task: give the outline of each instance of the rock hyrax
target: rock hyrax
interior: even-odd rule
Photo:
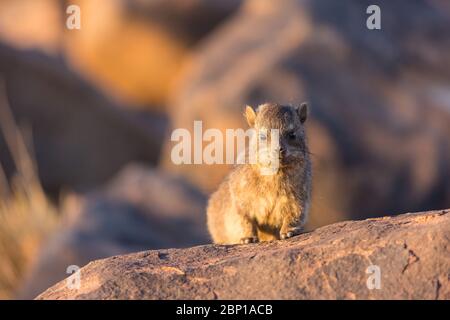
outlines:
[[[258,145],[258,160],[237,165],[223,181],[216,192],[210,197],[207,212],[208,228],[214,242],[221,244],[250,243],[254,242],[288,238],[300,233],[306,221],[310,205],[312,178],[311,165],[304,126],[307,116],[307,105],[304,103],[299,106],[290,106],[274,104],[264,104],[259,106],[255,112],[252,107],[246,106],[245,116],[250,127],[254,128],[256,133],[251,138],[250,145]],[[265,168],[272,163],[279,163],[272,175],[263,172]],[[261,153],[260,145],[271,145],[273,139],[277,147],[264,149],[265,153]],[[269,132],[277,132],[279,136],[272,136]]]

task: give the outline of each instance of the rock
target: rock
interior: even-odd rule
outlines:
[[[139,161],[150,164],[155,164],[159,156],[160,148],[166,122],[164,118],[151,113],[144,117],[135,114],[106,98],[78,76],[61,61],[34,51],[26,51],[18,50],[0,43],[0,77],[5,80],[9,104],[19,125],[30,130],[34,152],[41,181],[45,189],[54,195],[59,193],[61,186],[84,191],[105,182],[126,164],[133,161]],[[8,154],[8,150],[0,133],[0,160],[8,176],[14,172],[14,167]]]
[[[154,0],[148,1],[132,0],[128,0],[123,5],[123,10],[132,17],[139,18],[143,18],[150,24],[155,24],[166,30],[174,37],[191,46],[211,32],[214,28],[225,20],[237,10],[244,0],[229,0],[225,2],[221,0]]]
[[[77,70],[107,94],[126,104],[128,107],[164,111],[164,104],[172,81],[179,70],[181,62],[195,44],[238,8],[242,0],[152,0],[148,1],[134,0],[113,1],[91,0],[33,0],[16,0],[14,1],[0,1],[0,40],[19,48],[42,50],[55,56],[64,55]],[[66,12],[69,5],[78,5],[81,13],[80,29],[71,30],[66,27],[66,20],[69,16]]]
[[[257,105],[269,101],[280,103],[298,103],[309,100],[311,115],[307,124],[314,168],[314,190],[310,228],[342,220],[375,217],[384,212],[409,212],[450,206],[450,184],[448,164],[450,157],[450,91],[450,38],[447,31],[450,20],[450,12],[443,2],[385,1],[379,2],[382,12],[382,31],[366,29],[366,9],[373,2],[346,0],[344,5],[331,0],[284,0],[275,2],[254,0],[248,0],[235,15],[212,33],[198,48],[180,80],[170,105],[172,128],[186,128],[192,131],[193,120],[202,120],[204,129],[247,128],[242,115],[245,104]],[[165,169],[185,177],[207,192],[213,191],[230,168],[224,165],[174,165],[169,157],[173,144],[167,138],[162,164]]]
[[[14,1],[0,1],[0,39],[18,48],[27,49],[38,49],[50,54],[55,54],[58,50],[64,30],[61,26],[63,17],[62,0],[37,0],[33,1],[25,0],[18,0]]]
[[[236,9],[241,0],[218,1],[204,0],[175,0],[165,1],[157,0],[145,1],[131,0],[121,1],[78,0],[71,2],[80,6],[82,14],[82,28],[73,32],[69,31],[65,33],[63,51],[73,65],[109,95],[136,108],[164,111],[167,97],[172,83],[175,78],[186,55],[190,54],[193,45]],[[102,16],[99,20],[99,11]]]
[[[234,245],[230,246],[206,245],[183,249],[155,250],[108,258],[90,263],[80,271],[80,289],[67,288],[67,281],[62,281],[39,295],[36,299],[450,299],[450,210],[442,210],[359,221],[350,221],[333,224],[287,240],[247,245]],[[375,279],[377,267],[380,273],[379,289],[373,287],[376,283]]]
[[[208,243],[209,239],[206,229],[206,219],[204,213],[206,202],[205,196],[181,179],[140,166],[132,165],[127,167],[106,187],[66,206],[62,224],[57,231],[41,249],[37,260],[19,293],[19,298],[31,298],[67,276],[67,268],[72,265],[82,267],[90,261],[115,255],[150,249],[185,247]]]

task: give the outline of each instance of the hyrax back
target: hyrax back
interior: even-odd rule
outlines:
[[[306,221],[309,209],[311,193],[311,165],[304,127],[304,123],[307,116],[307,107],[305,103],[298,107],[285,106],[274,104],[259,105],[256,114],[251,107],[246,107],[246,117],[250,127],[254,128],[256,133],[252,139],[250,145],[257,145],[258,156],[256,161],[239,165],[229,174],[209,200],[207,212],[208,228],[214,242],[221,244],[247,243],[268,240],[289,238],[299,233]],[[271,130],[278,132],[278,137],[270,134]],[[269,146],[275,145],[275,148],[260,148],[264,145]],[[266,170],[270,166],[273,171]],[[274,170],[274,163],[278,164]]]

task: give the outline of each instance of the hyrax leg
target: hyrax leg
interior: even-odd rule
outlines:
[[[228,234],[228,238],[230,243],[239,243],[243,244],[254,243],[259,241],[257,233],[256,223],[245,215],[236,213],[231,213],[227,215],[226,224],[226,229]]]
[[[287,217],[283,220],[283,224],[280,231],[280,239],[285,239],[293,237],[300,234],[302,231],[302,227],[298,219],[298,218]]]
[[[256,224],[249,219],[245,216],[243,216],[241,221],[242,225],[242,235],[240,239],[240,243],[242,244],[255,243],[259,241],[257,234],[257,231]]]

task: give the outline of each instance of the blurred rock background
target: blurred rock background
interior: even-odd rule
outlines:
[[[363,0],[280,0],[217,1],[213,0],[0,0],[0,76],[2,83],[0,105],[3,133],[0,137],[0,298],[33,297],[65,276],[68,265],[82,266],[92,259],[153,248],[182,247],[208,242],[204,213],[207,198],[230,168],[224,165],[173,165],[170,160],[170,132],[175,128],[193,129],[193,120],[203,120],[204,129],[246,127],[241,113],[245,104],[257,105],[264,102],[295,103],[309,101],[311,108],[308,130],[314,166],[314,196],[309,229],[338,221],[450,207],[450,7],[445,0],[380,1],[382,30],[368,30],[366,9],[372,2]],[[71,3],[81,7],[81,30],[66,30],[66,8]]]

